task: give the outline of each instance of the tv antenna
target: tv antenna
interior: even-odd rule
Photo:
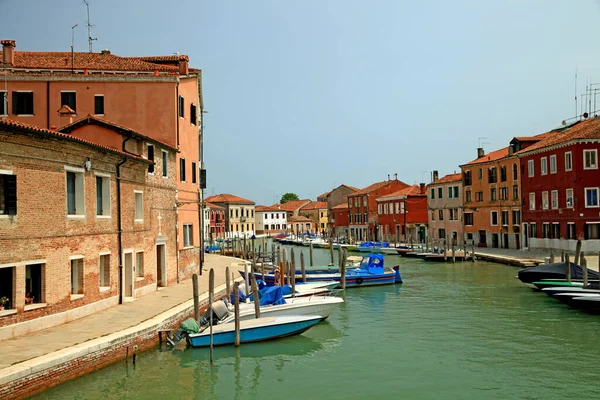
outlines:
[[[489,138],[487,137],[478,137],[478,147],[480,148],[485,144],[489,144],[489,142],[486,142],[482,141]]]
[[[95,26],[91,25],[90,20],[89,4],[87,0],[83,0],[83,1],[86,5],[87,9],[87,20],[88,36],[89,48],[89,52],[92,53],[93,51],[92,46],[92,42],[98,38],[92,38],[91,33],[91,28]]]
[[[72,26],[72,36],[71,55],[71,61],[72,73],[74,70],[74,31],[77,26],[78,28],[78,24],[76,24]]]

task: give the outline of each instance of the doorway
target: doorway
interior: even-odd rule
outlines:
[[[498,248],[499,246],[499,235],[497,233],[493,233],[492,236],[492,247],[494,248]]]
[[[503,236],[503,247],[506,249],[510,248],[509,247],[509,235],[508,233],[504,233]]]
[[[165,265],[166,258],[165,249],[165,244],[160,244],[156,246],[156,252],[157,260],[156,258],[157,272],[157,286],[161,287],[166,286]]]
[[[523,224],[523,234],[524,248],[528,248],[529,247],[528,243],[529,237],[529,229],[528,224]]]
[[[124,297],[133,297],[133,252],[129,252],[124,254],[124,286],[125,284],[124,291]]]
[[[481,247],[487,247],[487,242],[486,231],[484,230],[479,230],[479,242],[478,246]]]

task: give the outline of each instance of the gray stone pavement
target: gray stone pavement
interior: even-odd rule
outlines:
[[[543,249],[520,250],[496,248],[479,248],[475,247],[475,254],[488,254],[521,259],[536,259],[541,261],[550,256],[551,250]],[[586,254],[585,256],[588,268],[598,271],[599,267],[599,261],[598,254],[594,255],[590,255]],[[556,261],[560,261],[561,254],[557,251],[553,252]],[[570,253],[571,261],[573,260],[574,254]],[[472,250],[469,246],[468,251]]]
[[[30,334],[12,339],[0,341],[0,372],[4,368],[94,339],[132,327],[188,301],[193,298],[192,280],[188,279],[178,284],[160,289],[137,299],[67,323]],[[225,273],[226,267],[243,260],[211,254],[206,254],[202,277],[199,275],[199,294],[208,293],[208,283],[209,269],[213,268],[215,272],[215,288],[226,283]],[[235,267],[229,269],[239,277]]]

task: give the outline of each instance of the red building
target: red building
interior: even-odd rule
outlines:
[[[349,218],[349,209],[348,204],[343,203],[339,205],[332,207],[330,211],[330,226],[331,232],[334,232],[335,236],[348,236]]]
[[[355,192],[348,195],[350,237],[354,240],[368,240],[375,237],[377,221],[377,205],[376,198],[395,192],[410,186],[403,182],[395,179],[393,180],[388,180],[375,183],[361,190]]]
[[[522,178],[521,187],[523,202],[523,230],[525,247],[567,250],[574,250],[578,238],[584,240],[582,250],[587,251],[597,251],[600,245],[600,176],[598,168],[598,154],[600,147],[600,118],[596,117],[551,132],[535,143],[521,150],[521,140],[514,138],[511,144],[520,161]]]
[[[397,242],[402,241],[406,243],[411,241],[424,243],[426,241],[426,237],[428,218],[428,213],[427,196],[425,184],[420,184],[407,187],[376,199],[377,205],[377,240],[384,240],[388,241],[393,240]]]
[[[225,229],[225,208],[221,206],[211,203],[206,202],[206,206],[210,209],[210,220],[209,224],[210,228],[210,233],[213,239],[216,238],[220,238],[224,237]]]

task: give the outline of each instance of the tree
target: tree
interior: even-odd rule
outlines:
[[[280,201],[280,204],[283,204],[289,201],[294,200],[299,200],[299,198],[297,194],[288,192],[288,193],[283,194]]]

